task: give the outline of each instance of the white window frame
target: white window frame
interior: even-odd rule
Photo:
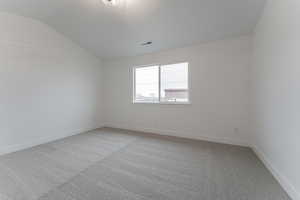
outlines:
[[[133,79],[132,83],[133,87],[132,103],[135,104],[153,104],[172,105],[190,105],[191,103],[191,94],[190,96],[191,91],[190,84],[191,80],[190,71],[190,67],[189,62],[183,61],[181,61],[179,62],[165,63],[144,65],[132,67],[132,71]],[[161,66],[170,65],[180,64],[183,63],[187,63],[188,65],[188,84],[187,88],[188,92],[188,101],[184,102],[162,102],[161,99]],[[146,102],[136,101],[136,69],[139,68],[151,67],[154,66],[158,66],[159,70],[159,75],[158,80],[159,78],[158,90],[159,94],[158,101],[148,102]]]

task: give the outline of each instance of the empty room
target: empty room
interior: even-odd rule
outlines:
[[[0,0],[0,200],[300,200],[300,0]]]

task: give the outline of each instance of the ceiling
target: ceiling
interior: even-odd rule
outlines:
[[[191,44],[220,39],[251,33],[253,30],[259,18],[266,0],[127,0],[127,5],[122,7],[108,7],[103,4],[101,0],[0,0],[0,11],[11,12],[17,14],[34,18],[44,22],[98,56],[103,59],[114,59],[118,57],[134,56],[172,48],[186,46]],[[154,44],[147,46],[141,46],[141,43],[152,41]]]

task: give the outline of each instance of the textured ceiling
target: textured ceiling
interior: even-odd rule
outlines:
[[[195,43],[221,39],[229,37],[247,34],[252,32],[259,18],[266,0],[127,0],[127,5],[119,8],[113,8],[107,7],[99,0],[0,0],[0,11],[11,12],[17,14],[34,18],[39,20],[51,26],[103,59],[113,59],[119,57],[132,56],[173,48],[185,46]],[[147,46],[141,46],[141,43],[152,41],[154,44]]]

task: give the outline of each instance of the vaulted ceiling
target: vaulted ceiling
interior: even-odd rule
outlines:
[[[173,48],[180,47],[196,43],[220,39],[251,33],[253,30],[259,18],[266,0],[127,0],[127,5],[122,7],[108,7],[103,4],[101,0],[0,0],[0,11],[11,12],[21,15],[37,19],[51,26],[58,31],[69,37],[83,47],[89,50],[101,58],[106,59],[113,59],[119,57],[138,55]],[[141,43],[152,41],[153,45],[141,46]]]

